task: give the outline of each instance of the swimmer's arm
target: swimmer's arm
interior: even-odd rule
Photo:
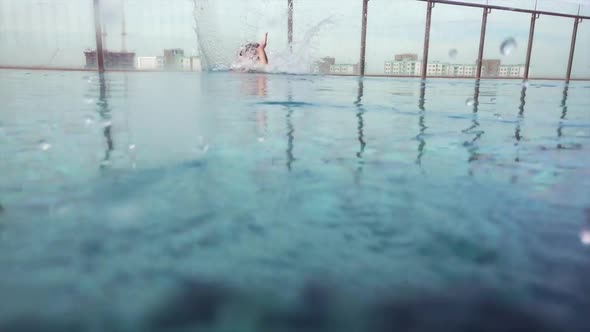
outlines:
[[[268,33],[265,33],[265,37],[263,41],[260,44],[259,42],[259,46],[257,49],[258,56],[260,60],[261,63],[265,65],[268,64],[268,59],[265,49],[267,45],[268,35]]]

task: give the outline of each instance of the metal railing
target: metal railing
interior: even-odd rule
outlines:
[[[451,6],[477,8],[482,9],[481,25],[478,51],[474,76],[479,80],[482,76],[484,51],[486,39],[486,33],[488,22],[488,16],[495,11],[511,12],[530,15],[530,22],[523,77],[517,77],[529,80],[533,41],[535,36],[535,25],[537,20],[544,16],[550,16],[573,20],[573,27],[571,35],[570,48],[566,72],[563,78],[567,83],[571,80],[574,57],[579,25],[584,19],[590,19],[589,16],[580,15],[580,5],[576,14],[554,12],[538,10],[535,2],[535,9],[525,9],[486,4],[482,4],[450,0],[415,0],[426,4],[426,13],[422,60],[421,74],[403,76],[418,77],[424,79],[428,77],[428,65],[432,16],[436,14],[435,5],[439,4]],[[103,39],[104,31],[102,31],[103,24],[101,16],[101,0],[93,0],[94,18],[97,58],[97,68],[99,72],[105,72],[105,60],[103,52]],[[362,2],[360,50],[359,61],[359,76],[366,76],[366,56],[368,25],[369,0],[357,0]],[[287,0],[287,40],[290,51],[292,49],[294,34],[294,4],[295,0]],[[20,68],[17,66],[0,66],[0,68]],[[68,70],[68,68],[42,68],[37,69],[53,69]],[[19,66],[28,69],[36,69],[24,66]],[[384,75],[388,76],[401,76],[399,75]],[[436,76],[440,77],[453,77],[451,76]]]
[[[425,34],[423,52],[423,63],[420,77],[424,80],[427,76],[427,69],[430,38],[430,28],[433,9],[436,3],[456,6],[467,7],[482,8],[483,12],[482,18],[480,38],[478,57],[476,62],[477,66],[476,75],[477,80],[481,78],[483,54],[488,15],[493,10],[507,11],[531,14],[527,51],[524,75],[524,79],[528,80],[536,20],[540,18],[541,15],[561,17],[574,19],[574,23],[567,69],[565,80],[568,83],[571,79],[571,72],[573,63],[577,33],[579,23],[584,19],[590,19],[588,16],[580,16],[580,6],[578,6],[578,13],[575,15],[562,13],[542,11],[536,10],[536,5],[534,10],[508,7],[493,5],[444,0],[416,0],[426,2],[427,6],[426,13]],[[368,0],[363,0],[363,5],[361,43],[360,72],[361,77],[365,75],[365,62],[367,23]]]

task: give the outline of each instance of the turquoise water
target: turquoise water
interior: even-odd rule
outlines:
[[[521,331],[561,330],[582,331],[590,326],[583,314],[590,311],[590,82],[533,81],[523,85],[517,80],[429,80],[335,77],[226,73],[108,73],[103,80],[95,73],[0,71],[0,267],[0,331],[144,331],[278,331],[426,331],[446,325],[457,331],[471,331],[474,326],[488,326],[487,331],[505,331],[507,325]]]

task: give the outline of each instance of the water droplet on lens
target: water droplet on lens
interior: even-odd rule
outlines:
[[[506,56],[509,55],[516,50],[517,46],[517,44],[514,38],[510,37],[509,37],[502,42],[500,46],[500,50],[502,54]]]
[[[473,106],[475,102],[473,98],[468,98],[465,102],[466,106]]]
[[[42,141],[39,141],[39,147],[42,151],[46,151],[50,149],[51,148],[51,144],[50,144],[44,140],[40,140]]]
[[[448,54],[451,59],[455,59],[458,54],[458,53],[457,49],[454,48],[449,50]]]
[[[199,136],[198,141],[199,141],[197,147],[194,149],[199,153],[206,153],[209,149],[209,144],[208,144],[203,136]]]
[[[94,119],[90,116],[86,116],[84,120],[85,125],[89,126],[90,125],[94,123]]]

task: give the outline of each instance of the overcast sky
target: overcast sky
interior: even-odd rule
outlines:
[[[82,66],[84,61],[82,50],[94,47],[92,0],[0,0],[0,64],[29,65]],[[196,0],[203,6],[199,13],[207,45],[221,54],[234,53],[236,43],[260,38],[265,30],[270,34],[269,52],[277,56],[286,50],[286,0]],[[362,0],[294,0],[294,37],[296,42],[305,46],[302,50],[305,57],[334,56],[339,63],[358,63],[361,28]],[[127,48],[141,56],[160,55],[164,48],[181,47],[189,54],[196,53],[198,48],[194,31],[193,0],[126,0]],[[426,3],[412,0],[370,0],[367,51],[367,69],[369,73],[383,73],[383,63],[398,53],[417,53],[421,58],[424,33]],[[478,47],[482,10],[475,8],[464,8],[437,4],[433,10],[430,57],[434,61],[461,63],[474,63]],[[573,23],[572,19],[543,16],[537,21],[530,73],[534,76],[563,76],[566,68]],[[493,11],[489,16],[484,58],[499,58],[504,63],[524,63],[530,18],[529,14]],[[102,0],[104,4],[104,18],[107,28],[107,48],[121,49],[121,0]],[[590,77],[590,20],[580,23],[573,74],[579,77]],[[536,8],[541,10],[576,13],[581,3],[581,14],[590,16],[590,0],[539,0]],[[535,0],[489,0],[490,4],[534,9]],[[512,54],[505,56],[500,53],[500,43],[510,36],[517,41],[518,47]],[[449,58],[449,49],[458,50],[456,58]],[[473,3],[485,3],[485,0],[464,0]],[[306,36],[313,37],[304,43]]]

